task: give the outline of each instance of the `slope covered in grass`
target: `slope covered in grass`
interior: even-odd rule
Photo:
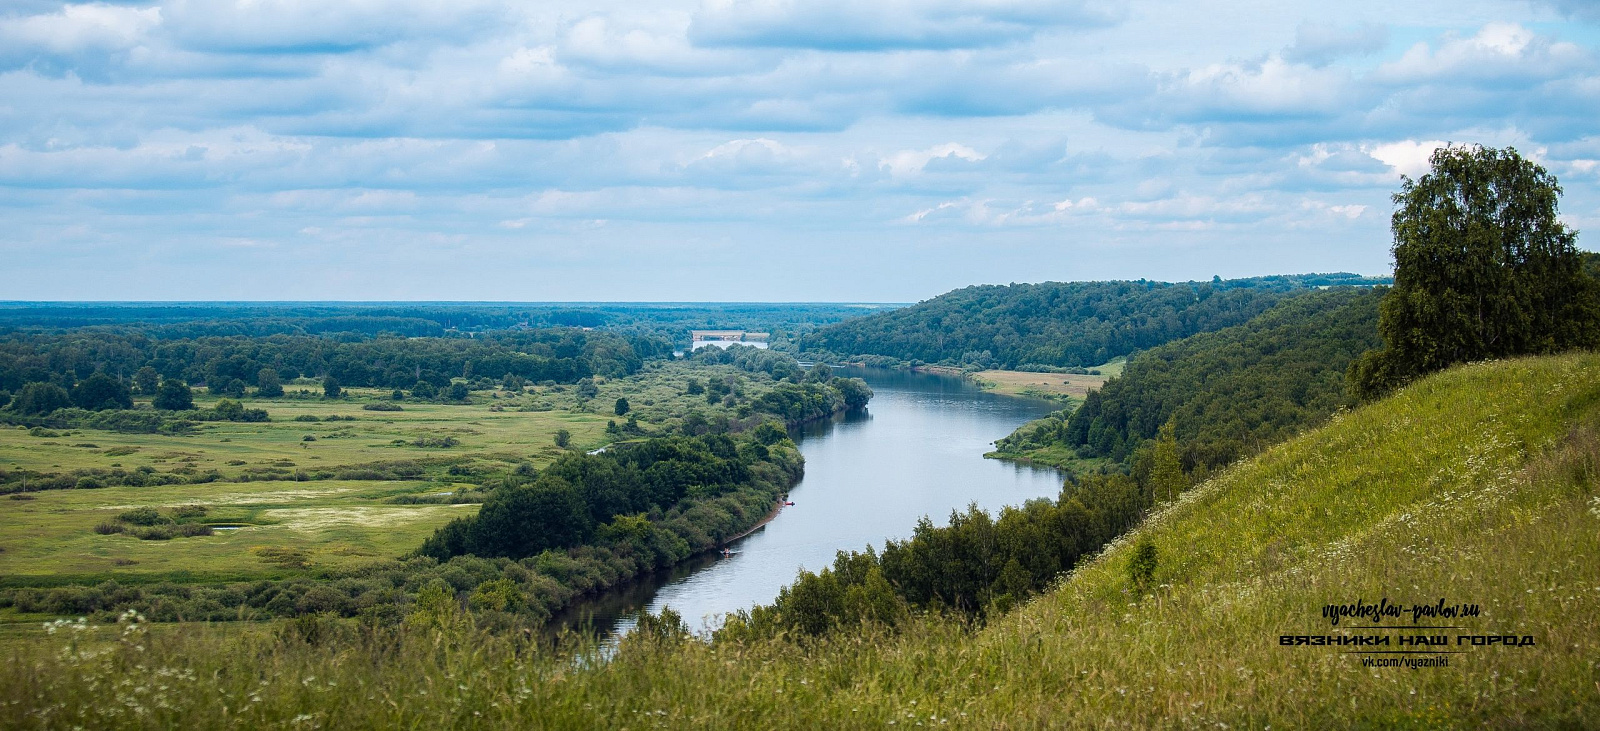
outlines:
[[[870,625],[817,640],[701,643],[659,628],[632,634],[610,660],[574,663],[568,654],[534,652],[517,639],[425,630],[419,621],[397,637],[334,642],[302,630],[247,637],[176,632],[115,642],[61,639],[18,645],[0,673],[0,727],[261,727],[375,728],[427,724],[443,728],[712,727],[881,728],[889,724],[983,728],[1082,727],[1595,727],[1600,724],[1600,561],[1600,356],[1584,354],[1469,365],[1438,374],[1225,471],[1187,494],[1036,600],[978,629],[927,617],[892,633]],[[1482,614],[1452,621],[1450,661],[1445,669],[1368,668],[1336,647],[1279,647],[1279,635],[1325,635],[1357,630],[1322,619],[1323,605],[1384,599],[1404,603],[1476,603]],[[1131,585],[1125,569],[1134,544],[1148,536],[1160,556],[1153,581],[1144,592]],[[1454,634],[1533,636],[1534,647],[1455,647]]]

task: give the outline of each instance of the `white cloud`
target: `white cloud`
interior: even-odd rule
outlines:
[[[880,167],[888,170],[893,175],[899,177],[910,176],[921,172],[931,160],[952,158],[976,162],[984,160],[986,156],[967,146],[954,142],[950,142],[921,150],[903,150],[892,154],[880,161]]]
[[[1398,59],[1380,66],[1377,77],[1391,83],[1442,80],[1526,80],[1552,77],[1578,69],[1594,69],[1593,53],[1573,43],[1542,36],[1519,24],[1497,22],[1483,25],[1476,34],[1464,38],[1451,34],[1444,37],[1436,47],[1427,43],[1416,43]]]
[[[150,31],[162,23],[162,15],[160,7],[139,8],[94,3],[77,5],[66,5],[55,13],[0,19],[0,38],[4,43],[43,49],[56,53],[72,53],[93,49],[125,49],[143,42]]]
[[[1446,146],[1447,142],[1436,140],[1421,141],[1403,140],[1397,142],[1374,145],[1363,148],[1368,155],[1382,162],[1400,174],[1415,178],[1419,177],[1430,169],[1430,158],[1436,149]]]

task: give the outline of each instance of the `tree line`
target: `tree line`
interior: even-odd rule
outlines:
[[[333,337],[277,335],[164,339],[100,328],[89,328],[59,332],[13,332],[0,335],[0,390],[14,394],[30,383],[51,383],[70,391],[99,373],[151,395],[161,379],[225,388],[236,380],[242,386],[260,386],[263,369],[271,369],[273,382],[303,377],[330,377],[346,387],[410,388],[423,381],[437,388],[448,388],[453,377],[502,379],[511,375],[528,381],[570,383],[595,375],[620,376],[636,372],[645,358],[658,355],[664,344],[604,332],[565,328],[499,333],[472,338]]]
[[[1027,451],[1061,445],[1083,459],[1104,458],[1123,465],[1167,424],[1173,422],[1185,469],[1217,468],[1277,442],[1353,403],[1346,393],[1345,371],[1358,355],[1380,343],[1376,325],[1384,289],[1342,288],[1296,295],[1242,325],[1192,336],[1139,353],[1127,365],[1123,374],[1090,393],[1078,409],[1025,425],[996,444],[1000,455],[1026,456]]]
[[[841,357],[869,355],[914,362],[985,368],[1044,369],[1048,367],[1089,367],[1186,336],[1240,324],[1263,312],[1291,293],[1312,287],[1342,284],[1375,284],[1388,280],[1345,274],[1279,276],[1178,284],[1148,281],[1077,282],[965,287],[910,307],[823,327],[801,341],[804,350]]]

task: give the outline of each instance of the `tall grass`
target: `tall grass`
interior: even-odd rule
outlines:
[[[894,633],[872,625],[814,640],[706,643],[678,634],[666,622],[630,636],[609,656],[570,636],[554,647],[528,635],[477,635],[451,610],[386,631],[313,621],[242,628],[139,626],[77,629],[71,624],[12,646],[0,673],[0,728],[63,728],[840,728],[944,725],[969,728],[1148,727],[1600,727],[1600,356],[1572,355],[1464,366],[1429,378],[1380,403],[1335,417],[1331,424],[1226,471],[1153,517],[1140,529],[1061,580],[1055,590],[981,628],[925,616]],[[1531,634],[1535,647],[1468,647],[1444,669],[1367,668],[1335,647],[1279,647],[1279,634],[1339,634],[1320,614],[1322,605],[1383,598],[1404,602],[1460,601],[1481,604],[1483,616],[1455,621],[1460,634]],[[1142,592],[1128,578],[1127,563],[1137,541],[1155,544],[1158,564]]]

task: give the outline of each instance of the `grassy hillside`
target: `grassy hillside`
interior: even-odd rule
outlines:
[[[518,638],[444,629],[463,620],[452,606],[415,617],[398,637],[303,624],[240,632],[62,628],[47,640],[14,644],[0,675],[0,727],[289,727],[383,728],[427,723],[446,728],[706,727],[711,728],[949,726],[978,728],[1085,727],[1595,727],[1600,721],[1595,658],[1600,656],[1600,434],[1600,355],[1569,355],[1462,366],[1426,379],[1389,399],[1337,416],[1328,425],[1232,467],[1156,515],[1136,532],[1063,579],[1055,590],[977,630],[932,617],[894,635],[871,626],[809,642],[701,643],[649,622],[607,661],[573,663],[567,654],[534,651]],[[1281,647],[1279,635],[1412,634],[1332,625],[1321,614],[1325,605],[1385,599],[1393,603],[1477,603],[1481,615],[1451,621],[1449,659],[1444,669],[1370,668],[1334,647]],[[1133,544],[1148,537],[1158,549],[1154,581],[1142,592],[1126,576]],[[1454,646],[1456,634],[1533,636],[1534,647]]]
[[[1261,313],[1292,292],[1330,284],[1375,284],[1382,280],[1345,274],[1280,276],[1195,283],[1171,283],[1144,281],[1078,282],[974,286],[956,290],[909,307],[829,325],[802,339],[801,347],[820,356],[866,356],[954,366],[1029,370],[1044,367],[1089,367],[1186,336],[1240,324]]]
[[[1345,372],[1350,362],[1363,351],[1381,344],[1376,327],[1382,290],[1344,288],[1292,297],[1244,324],[1192,336],[1137,354],[1121,373],[1085,399],[1081,408],[1029,423],[998,442],[995,456],[1076,467],[1102,460],[1124,462],[1172,419],[1186,470],[1220,467],[1320,422],[1350,400],[1345,395]]]

